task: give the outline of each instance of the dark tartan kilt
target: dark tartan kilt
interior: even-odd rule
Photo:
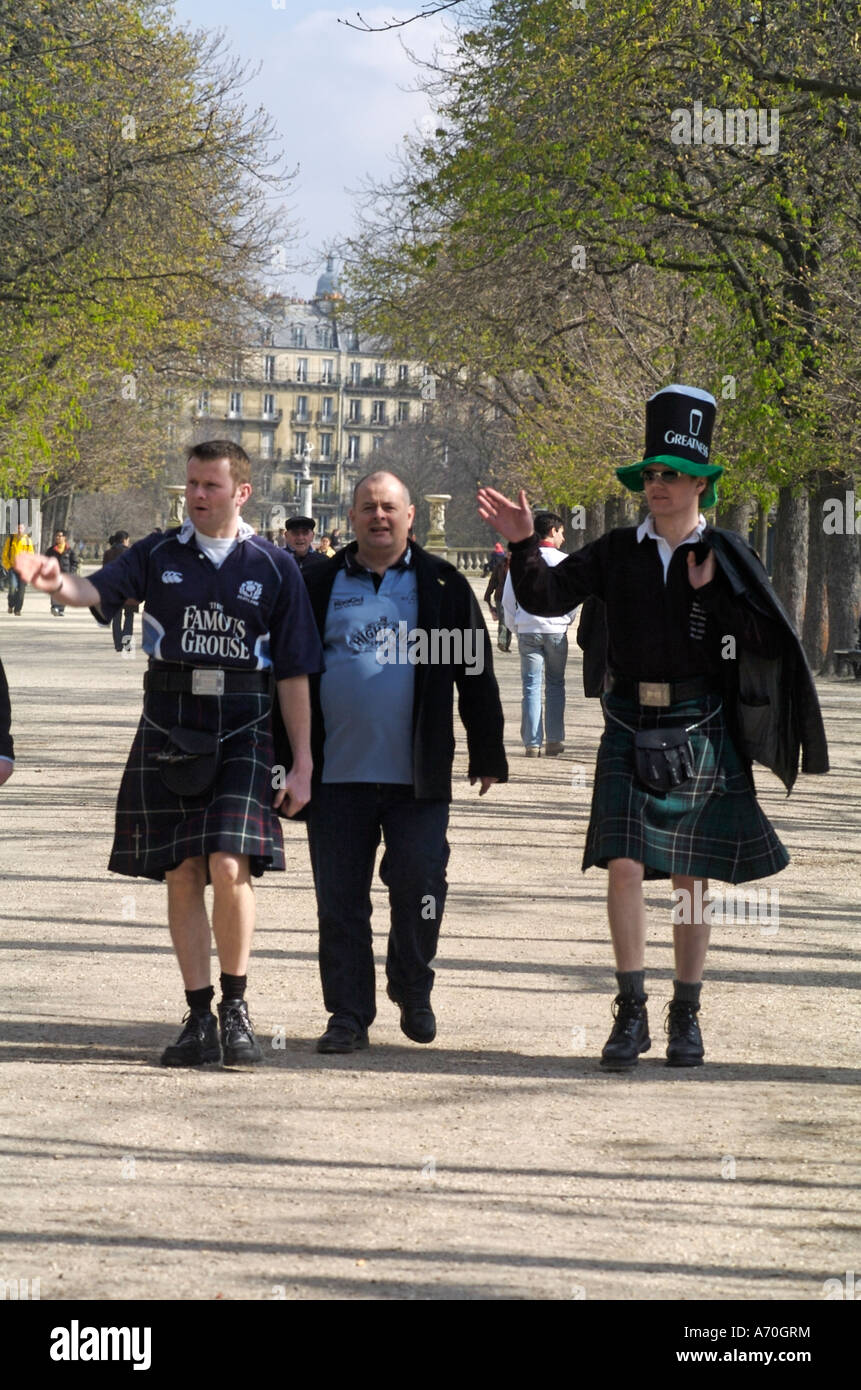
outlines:
[[[718,695],[679,703],[663,713],[642,714],[636,702],[605,694],[605,730],[599,746],[589,826],[582,867],[607,867],[609,860],[623,856],[644,864],[646,879],[666,878],[674,874],[740,883],[775,874],[786,866],[790,858],[757,801],[750,778],[730,738]],[[635,729],[694,723],[709,714],[707,721],[689,735],[694,752],[695,774],[684,787],[663,795],[651,792],[639,782],[635,772],[633,734],[607,716],[607,710]]]
[[[283,870],[285,865],[280,822],[272,807],[273,750],[269,694],[263,691],[213,697],[152,691],[146,695],[143,715],[132,745],[118,795],[114,842],[108,868],[119,874],[163,880],[166,872],[190,857],[205,856],[217,851],[249,856],[251,873],[259,878],[266,869]],[[258,718],[259,722],[223,742],[216,783],[205,795],[180,798],[165,787],[152,754],[161,751],[168,739],[163,731],[179,725],[214,733],[236,729]]]

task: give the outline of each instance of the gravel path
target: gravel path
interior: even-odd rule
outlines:
[[[2,793],[3,998],[0,1007],[0,1109],[2,1113],[0,1279],[39,1278],[42,1299],[764,1299],[823,1300],[823,1283],[858,1267],[858,1018],[849,1005],[859,981],[856,947],[861,887],[859,768],[860,682],[821,683],[834,770],[827,778],[801,778],[790,800],[769,773],[758,776],[764,804],[793,858],[779,879],[779,923],[716,926],[702,1004],[707,1066],[681,1074],[664,1068],[661,1019],[673,978],[667,888],[650,889],[648,975],[654,1047],[633,1075],[601,1075],[595,1061],[609,1029],[613,978],[601,870],[579,873],[601,712],[581,695],[579,651],[569,666],[568,749],[558,760],[526,761],[518,744],[519,664],[515,653],[499,657],[513,781],[478,801],[458,751],[449,898],[437,966],[438,1043],[425,1049],[404,1040],[382,988],[369,1053],[319,1058],[311,1048],[325,1021],[316,966],[315,911],[304,829],[288,828],[288,872],[262,881],[249,994],[252,1016],[266,1041],[267,1065],[252,1073],[162,1071],[158,1052],[174,1037],[185,1004],[164,921],[164,888],[107,874],[114,796],[139,713],[143,658],[123,659],[85,611],[51,619],[47,599],[28,590],[21,619],[0,613],[0,650],[11,686],[18,768]],[[374,888],[376,920],[386,921],[383,893]]]

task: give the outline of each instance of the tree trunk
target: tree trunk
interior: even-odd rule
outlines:
[[[854,508],[855,495],[850,477],[830,483],[824,493],[838,504],[835,510],[843,519],[839,529],[830,528],[824,535],[825,562],[829,621],[828,644],[823,674],[833,674],[836,668],[834,649],[855,649],[858,641],[858,614],[861,603],[861,535],[854,529],[861,521]],[[824,516],[820,513],[819,524],[823,525]]]
[[[738,533],[743,539],[747,540],[757,503],[751,500],[723,505],[718,508],[717,519],[718,527]]]
[[[786,608],[795,627],[800,632],[803,622],[806,587],[809,501],[806,490],[795,495],[790,487],[783,487],[779,494],[775,540],[773,581],[775,590]]]
[[[753,545],[763,564],[767,565],[768,523],[769,508],[760,503],[758,508],[754,526]]]
[[[586,524],[585,533],[585,542],[588,543],[598,539],[604,532],[605,507],[603,503],[596,503],[588,506],[586,510]]]
[[[811,500],[808,530],[808,565],[803,625],[801,630],[802,646],[813,671],[818,672],[823,664],[828,644],[828,607],[826,585],[826,539],[823,527],[823,503],[831,492],[828,484],[820,480]]]

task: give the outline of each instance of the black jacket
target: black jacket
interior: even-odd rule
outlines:
[[[825,773],[828,769],[827,745],[815,685],[796,631],[780,602],[755,551],[736,533],[708,526],[693,551],[700,562],[711,547],[720,574],[695,594],[704,609],[713,615],[723,631],[737,635],[736,658],[719,661],[729,728],[740,755],[749,763],[756,761],[771,769],[791,791],[800,766],[805,773]],[[550,568],[539,562],[537,537],[512,545],[511,576],[519,603],[538,614],[562,613],[594,592],[612,602],[617,590],[624,593],[624,584],[605,567],[614,553],[625,551],[621,541],[633,528],[621,528],[580,549],[560,565]],[[637,611],[619,610],[618,598],[615,606],[633,631],[643,628]],[[595,642],[605,645],[599,633]]]
[[[423,630],[476,630],[477,651],[484,652],[483,672],[470,675],[464,665],[420,664],[416,666],[413,714],[413,784],[416,798],[451,800],[451,772],[455,748],[453,720],[454,687],[458,692],[458,712],[466,729],[470,777],[491,776],[504,783],[509,777],[503,742],[503,715],[497,683],[493,673],[491,643],[478,605],[466,579],[452,565],[433,556],[411,542],[411,553],[417,581],[417,627]],[[318,629],[322,640],[329,601],[337,573],[344,567],[347,553],[356,551],[355,541],[322,564],[309,567],[304,576]],[[312,727],[311,743],[314,766],[314,784],[320,783],[325,734],[320,697],[320,676],[310,676]],[[276,762],[289,768],[292,759],[277,700],[273,708]]]
[[[14,749],[11,731],[11,706],[7,679],[1,662],[0,665],[0,754],[6,757],[14,758]]]

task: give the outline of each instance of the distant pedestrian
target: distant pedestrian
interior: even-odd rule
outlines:
[[[336,553],[331,545],[330,536],[326,535],[321,535],[317,548],[317,552],[327,558],[334,558]]]
[[[8,536],[4,545],[2,555],[2,565],[9,577],[8,610],[10,614],[21,615],[26,583],[14,568],[16,558],[23,553],[35,554],[35,549],[24,522],[17,525],[17,534]]]
[[[542,617],[529,612],[516,601],[510,574],[503,589],[502,604],[505,626],[517,633],[521,665],[522,695],[521,736],[526,756],[540,757],[543,742],[546,756],[556,756],[564,750],[565,676],[568,652],[567,630],[577,607],[559,616]],[[549,512],[538,512],[534,520],[535,532],[539,539],[539,552],[546,565],[555,566],[567,558],[560,549],[564,539],[564,525],[560,515]]]
[[[119,653],[132,650],[134,642],[134,617],[140,605],[133,599],[127,599],[111,620],[112,633],[115,650]],[[129,532],[119,530],[109,537],[109,547],[104,553],[102,559],[102,567],[112,563],[123,555],[130,545]]]
[[[492,616],[497,622],[497,647],[504,652],[508,652],[511,646],[512,632],[506,625],[502,604],[502,597],[509,570],[509,556],[503,552],[502,562],[492,565],[483,600],[488,603]]]
[[[76,574],[78,570],[78,559],[75,552],[68,543],[66,533],[61,530],[54,531],[53,542],[45,554],[57,559],[59,564],[61,573],[68,574]],[[53,595],[50,600],[52,616],[64,616],[66,606]]]
[[[300,570],[305,570],[324,561],[326,557],[313,548],[313,535],[316,523],[312,518],[298,515],[288,518],[285,525],[288,535],[288,552],[292,554]]]

